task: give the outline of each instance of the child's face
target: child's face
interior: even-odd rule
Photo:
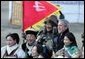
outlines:
[[[64,45],[66,45],[66,46],[71,44],[72,43],[66,35],[64,38]]]
[[[37,47],[35,45],[32,49],[32,56],[34,57],[38,56],[37,49]]]

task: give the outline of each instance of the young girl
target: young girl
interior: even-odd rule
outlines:
[[[32,49],[32,57],[35,58],[51,58],[52,56],[52,51],[49,47],[40,45],[41,44],[36,44]]]
[[[56,53],[57,56],[65,58],[79,58],[80,57],[79,50],[77,46],[77,44],[75,38],[73,34],[69,32],[70,33],[65,34],[64,41],[63,39],[64,45],[64,47],[60,50],[57,52]]]
[[[32,48],[32,52],[31,56],[34,58],[43,58],[43,56],[41,55],[43,52],[43,46],[39,44],[37,44]]]

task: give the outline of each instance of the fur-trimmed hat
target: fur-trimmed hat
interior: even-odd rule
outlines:
[[[34,34],[36,36],[37,35],[37,31],[32,28],[31,28],[26,31],[25,32],[26,36],[28,34]]]

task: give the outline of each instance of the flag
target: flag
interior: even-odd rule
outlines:
[[[57,13],[59,10],[59,8],[51,3],[50,3],[47,1],[23,1],[23,31],[25,31],[29,29],[31,27],[35,29],[36,30],[40,30],[44,25],[44,23],[42,22],[44,22],[46,17],[48,17],[53,14]]]

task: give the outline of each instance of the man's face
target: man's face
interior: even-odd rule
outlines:
[[[58,24],[58,32],[60,33],[64,32],[67,28],[64,23],[60,22]]]
[[[12,46],[16,44],[16,40],[12,40],[14,39],[10,36],[8,36],[7,39],[6,44],[7,42],[7,45],[11,47]]]
[[[27,34],[26,37],[27,42],[30,44],[32,44],[36,39],[35,35],[31,34]]]

